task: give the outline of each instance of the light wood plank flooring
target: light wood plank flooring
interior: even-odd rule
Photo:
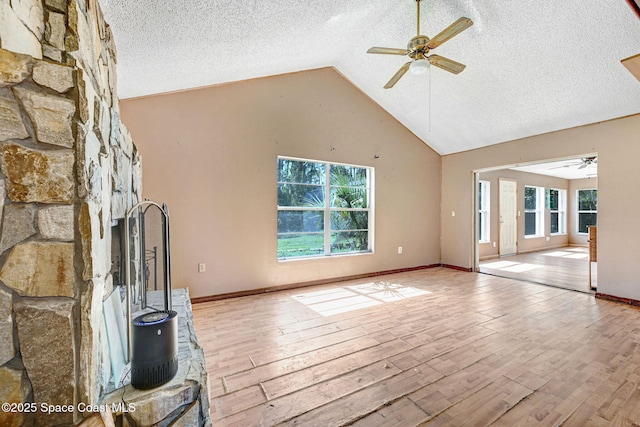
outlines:
[[[593,295],[483,274],[437,268],[193,305],[195,326],[206,356],[210,383],[211,413],[215,426],[364,426],[517,426],[635,426],[640,425],[640,309],[597,299]]]
[[[479,272],[506,277],[586,292],[594,292],[589,286],[589,267],[592,271],[592,286],[597,288],[597,262],[589,265],[588,248],[584,247],[570,247],[566,247],[490,259],[481,261],[479,265]]]

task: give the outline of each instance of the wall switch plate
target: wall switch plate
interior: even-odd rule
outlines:
[[[402,246],[398,246],[398,254],[402,254],[403,252],[403,248]]]
[[[204,263],[199,263],[198,266],[198,272],[201,273],[205,272],[206,270],[206,264]]]

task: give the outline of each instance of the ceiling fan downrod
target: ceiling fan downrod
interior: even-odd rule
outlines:
[[[420,35],[420,4],[421,0],[416,0],[417,6],[417,30],[416,34],[419,35]]]

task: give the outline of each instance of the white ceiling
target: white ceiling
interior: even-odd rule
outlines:
[[[404,48],[416,31],[415,0],[161,0],[99,0],[106,19],[111,26],[116,41],[118,60],[118,92],[121,99],[330,66],[335,68],[441,155],[449,154],[524,137],[640,113],[640,83],[619,61],[640,52],[640,20],[626,0],[566,0],[520,1],[422,0],[422,34],[432,37],[461,16],[472,18],[474,25],[432,52],[468,65],[459,76],[433,67],[428,75],[416,76],[407,73],[393,89],[381,88],[408,59],[402,56],[366,54],[367,48],[375,46]]]

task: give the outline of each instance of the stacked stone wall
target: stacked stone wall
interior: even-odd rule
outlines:
[[[0,0],[0,402],[62,405],[95,404],[109,387],[110,369],[101,304],[113,288],[111,257],[111,231],[114,221],[123,218],[128,208],[140,200],[141,184],[141,162],[129,133],[120,121],[115,83],[115,49],[111,33],[95,0]],[[37,425],[71,425],[87,415],[74,411],[51,414],[2,411],[0,415],[0,426]]]

